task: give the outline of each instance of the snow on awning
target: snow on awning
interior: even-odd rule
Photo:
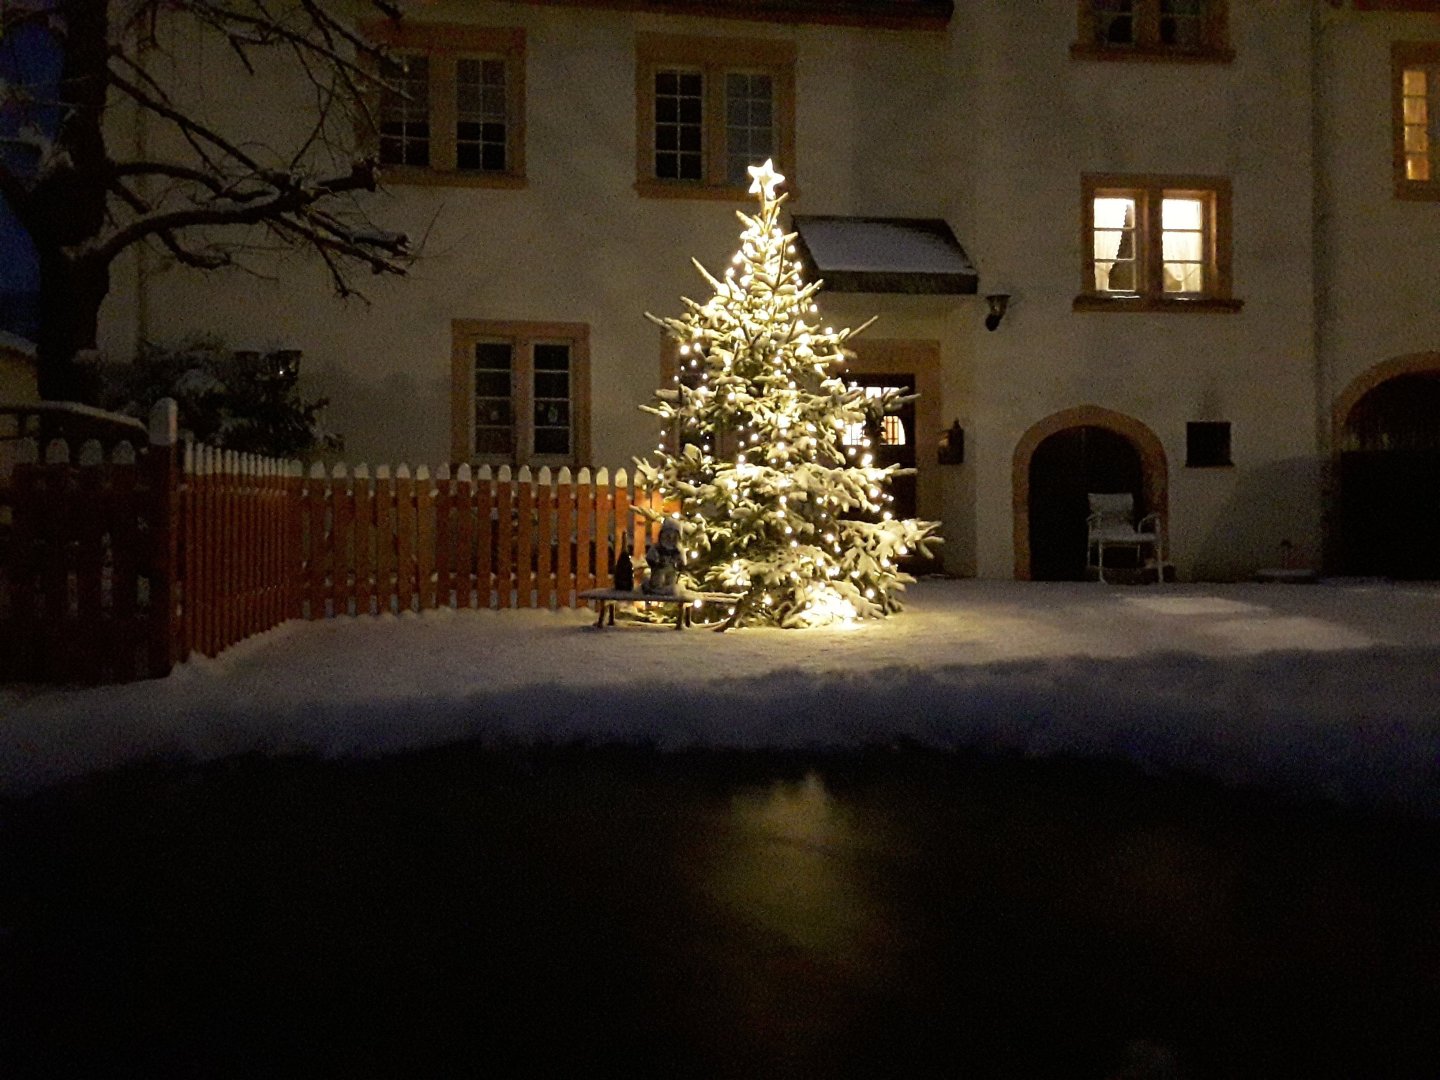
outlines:
[[[978,273],[944,219],[884,218],[797,215],[791,220],[798,235],[797,248],[809,280],[823,277],[827,290],[844,292],[931,294],[975,294],[978,290]]]

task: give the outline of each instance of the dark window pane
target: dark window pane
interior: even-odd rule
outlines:
[[[657,127],[656,136],[656,149],[663,151],[673,151],[678,148],[679,138],[679,129],[673,126]]]
[[[476,401],[476,420],[477,426],[510,426],[513,420],[512,403],[508,398],[481,398]]]
[[[480,167],[483,171],[502,172],[506,169],[505,146],[487,143],[483,147],[481,158]]]
[[[381,164],[403,164],[404,159],[403,143],[399,139],[391,137],[382,137],[380,141],[379,153]]]
[[[404,165],[429,166],[429,143],[412,141],[407,143],[404,156]]]
[[[504,123],[496,122],[486,122],[482,128],[482,136],[483,141],[491,143],[504,144],[506,140],[506,127]]]
[[[502,371],[478,371],[476,375],[476,392],[478,396],[486,398],[508,398],[511,392],[510,373]]]
[[[457,126],[457,138],[462,141],[478,142],[481,138],[482,125],[478,122],[472,121],[458,121]]]
[[[537,427],[569,426],[569,402],[561,400],[557,401],[536,401],[534,407],[534,422]]]
[[[689,125],[697,125],[701,123],[702,117],[702,103],[700,98],[678,98],[679,114],[680,122]]]
[[[476,368],[510,370],[512,357],[512,347],[509,343],[484,342],[475,344]]]
[[[534,348],[535,367],[539,370],[568,372],[570,364],[570,346],[562,344],[537,344]]]
[[[563,399],[569,397],[569,377],[567,373],[561,372],[537,372],[535,378],[535,394],[537,399]]]
[[[701,159],[699,154],[680,156],[679,178],[685,180],[701,180]]]
[[[679,92],[685,96],[698,97],[702,92],[702,77],[700,73],[680,73],[679,78]]]
[[[657,178],[666,179],[679,179],[679,159],[675,153],[657,153],[655,160],[655,170]]]
[[[492,59],[482,61],[482,70],[481,81],[488,85],[505,85],[505,65],[504,60]]]
[[[658,72],[656,76],[655,85],[657,95],[675,95],[677,91],[678,75],[674,72]]]
[[[567,455],[570,451],[570,433],[568,428],[545,428],[536,430],[534,435],[535,453],[543,455]]]
[[[674,97],[662,96],[656,98],[656,120],[660,123],[675,123],[678,119],[678,103]]]
[[[690,152],[699,152],[701,148],[701,133],[699,128],[686,126],[679,129],[680,139],[680,150]]]
[[[480,455],[495,456],[511,456],[514,452],[513,430],[507,428],[477,428],[475,435],[475,452]]]

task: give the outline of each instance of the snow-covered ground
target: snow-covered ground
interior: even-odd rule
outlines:
[[[208,759],[254,749],[364,755],[466,738],[511,741],[625,740],[679,747],[840,747],[903,738],[934,747],[979,747],[1035,754],[1105,755],[1349,800],[1399,805],[1440,817],[1440,586],[1371,584],[1106,587],[1101,585],[927,581],[911,587],[907,612],[884,622],[812,631],[744,630],[725,634],[642,625],[597,631],[585,611],[462,612],[288,624],[207,660],[190,661],[165,680],[97,689],[0,688],[0,791],[14,793],[123,762],[157,755]]]

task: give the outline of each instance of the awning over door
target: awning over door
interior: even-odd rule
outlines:
[[[888,218],[795,215],[792,226],[798,235],[797,250],[810,280],[823,277],[827,290],[840,292],[926,294],[975,294],[978,290],[978,273],[944,219]]]

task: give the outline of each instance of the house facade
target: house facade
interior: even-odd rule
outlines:
[[[363,304],[335,300],[323,266],[278,258],[264,276],[190,273],[146,252],[125,265],[104,312],[103,345],[111,355],[194,332],[303,351],[306,389],[331,399],[327,419],[356,461],[626,465],[664,436],[638,406],[675,376],[675,357],[642,313],[671,314],[708,291],[689,258],[719,271],[733,254],[751,161],[772,158],[789,180],[790,210],[820,277],[822,318],[837,327],[878,319],[854,344],[856,381],[915,388],[918,402],[887,434],[894,457],[918,469],[909,498],[920,516],[941,520],[947,571],[989,578],[1073,578],[1084,574],[1085,493],[1125,490],[1167,522],[1170,558],[1180,579],[1238,579],[1279,564],[1408,577],[1440,577],[1440,304],[1440,50],[1440,3],[1393,0],[737,0],[733,3],[437,0],[365,31],[392,46],[403,92],[380,101],[371,144],[387,167],[375,217],[424,241],[421,257],[405,280],[375,279]],[[282,79],[257,98],[223,93],[232,60],[196,50],[194,96],[215,113],[263,109],[277,131],[306,121]]]

